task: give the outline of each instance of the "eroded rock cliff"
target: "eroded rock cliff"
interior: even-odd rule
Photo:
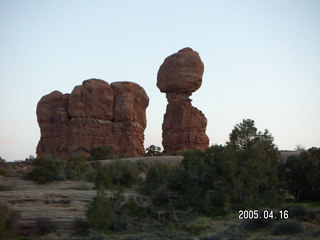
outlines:
[[[41,132],[41,138],[37,147],[37,155],[40,157],[52,157],[60,159],[65,159],[74,155],[89,156],[89,151],[94,148],[100,146],[108,146],[112,147],[114,154],[120,156],[140,156],[144,154],[144,130],[146,127],[146,109],[149,103],[149,99],[143,88],[137,84],[132,82],[116,82],[111,84],[99,79],[91,79],[84,81],[81,85],[74,88],[71,94],[63,94],[59,91],[55,91],[41,98],[37,106],[37,117]]]

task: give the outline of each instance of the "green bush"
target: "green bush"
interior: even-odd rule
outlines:
[[[102,166],[101,163],[94,163],[93,168],[97,171],[96,180],[95,178],[96,189],[103,185],[104,187],[109,188],[113,186],[118,186],[129,187],[136,184],[140,183],[141,179],[139,175],[139,170],[137,164],[127,161],[118,159],[113,161],[110,165]]]
[[[95,185],[97,190],[98,189],[102,187],[108,188],[112,185],[112,181],[109,167],[107,166],[101,166],[103,165],[99,162],[96,162],[92,164],[92,166],[96,173],[94,179]]]
[[[109,167],[109,171],[111,178],[112,184],[115,185],[119,185],[127,187],[131,186],[139,182],[140,182],[139,172],[138,167],[135,163],[118,159],[113,161],[111,165]]]
[[[145,191],[148,192],[166,183],[168,176],[169,168],[167,164],[159,163],[161,162],[157,162],[149,168],[146,173],[146,178],[143,184],[144,188]]]
[[[90,168],[89,164],[87,163],[85,158],[81,157],[72,157],[68,159],[65,164],[64,170],[68,179],[78,179],[87,172]]]
[[[287,210],[289,214],[289,217],[292,218],[302,219],[308,214],[307,210],[304,206],[296,204],[291,204],[282,207],[281,210]]]
[[[270,227],[272,224],[274,220],[270,219],[258,218],[260,219],[247,219],[242,222],[241,225],[242,228],[249,231],[253,231]]]
[[[126,230],[127,228],[127,220],[125,215],[123,215],[123,208],[124,204],[123,203],[124,199],[123,192],[119,191],[112,194],[114,195],[109,197],[102,187],[97,193],[96,197],[92,201],[87,210],[86,214],[89,225],[91,229],[102,232],[107,233],[113,230],[115,231]]]
[[[62,162],[57,160],[44,158],[38,158],[40,159],[35,159],[33,162],[33,166],[34,166],[33,170],[23,178],[28,179],[36,181],[41,184],[51,181],[52,181],[57,179],[57,175],[59,171],[63,166]]]
[[[304,231],[304,228],[302,224],[298,221],[294,219],[289,219],[281,221],[280,221],[274,224],[272,228],[272,234],[275,235],[284,235],[291,234],[300,233]]]
[[[113,152],[111,147],[105,146],[100,146],[95,148],[90,151],[90,156],[89,160],[104,160],[109,158],[112,157],[112,152]]]
[[[307,151],[301,152],[299,156],[292,156],[288,157],[287,161],[279,166],[279,175],[283,183],[283,187],[287,190],[294,196],[296,200],[301,201],[320,201],[320,187],[319,189],[320,181],[320,148],[311,148]]]
[[[36,181],[41,184],[52,181],[57,180],[63,181],[69,179],[77,179],[86,178],[86,174],[92,169],[87,163],[85,159],[81,157],[72,157],[65,161],[52,159],[43,158],[35,159],[33,162],[34,169],[31,172],[25,175],[24,179],[28,179]]]
[[[139,218],[144,218],[144,217],[148,216],[149,212],[149,208],[147,207],[145,207],[140,204],[138,204],[136,200],[132,197],[131,197],[124,203],[123,208],[126,214],[127,214],[132,217]]]
[[[41,184],[43,184],[52,181],[56,179],[55,176],[56,176],[54,172],[50,170],[40,166],[39,167],[35,167],[28,175],[28,179],[36,181]]]
[[[100,189],[97,193],[97,195],[90,204],[86,214],[90,228],[99,231],[106,233],[111,229],[112,225],[112,221],[114,220],[114,216],[112,208],[112,203],[111,198],[107,196],[107,195],[103,189]]]

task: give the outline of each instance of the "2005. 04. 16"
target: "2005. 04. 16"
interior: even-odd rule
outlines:
[[[276,212],[272,210],[265,210],[261,211],[257,210],[239,210],[239,213],[238,218],[242,220],[249,219],[277,219],[275,218],[283,219],[287,219],[289,218],[289,214],[288,210],[280,210],[277,212]]]

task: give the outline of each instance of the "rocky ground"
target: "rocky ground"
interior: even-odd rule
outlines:
[[[94,190],[94,183],[83,181],[56,181],[44,184],[39,184],[33,181],[27,180],[23,180],[14,174],[23,171],[28,172],[28,166],[22,163],[21,167],[12,164],[6,167],[1,166],[1,170],[5,170],[9,173],[0,179],[0,203],[5,204],[11,209],[15,210],[21,214],[21,225],[23,233],[34,233],[39,220],[44,218],[49,219],[56,225],[57,229],[56,233],[50,235],[51,239],[58,239],[65,238],[74,231],[75,222],[81,219],[85,219],[85,213],[88,205],[96,194],[96,190]],[[272,235],[272,227],[250,231],[244,228],[244,221],[238,219],[238,213],[232,213],[225,217],[214,218],[212,219],[199,216],[187,217],[186,221],[181,226],[199,226],[208,226],[202,236],[209,236],[200,238],[194,235],[192,239],[210,240],[211,239],[234,239],[263,240],[297,240],[308,239],[313,240],[320,239],[320,205],[305,205],[306,208],[315,215],[315,219],[305,219],[300,221],[304,227],[304,233],[279,236],[277,235]],[[165,162],[175,165],[181,163],[182,156],[163,156],[161,157],[146,157],[125,159],[149,166],[158,161]],[[131,189],[126,189],[124,194],[127,199],[132,197],[140,202],[149,202],[146,197]],[[112,160],[103,160],[101,164],[110,164]],[[155,225],[151,231],[155,233],[160,230]],[[117,239],[126,239],[120,234]],[[113,194],[109,190],[108,194]],[[150,221],[150,225],[155,224]],[[92,239],[83,237],[83,239]],[[134,238],[137,239],[145,239],[143,238]],[[237,238],[242,236],[244,238]]]
[[[17,176],[22,171],[27,172],[31,165],[27,165],[23,163],[15,164],[12,163],[6,166],[2,165],[1,169],[7,171],[7,175],[0,178],[0,185],[4,191],[0,191],[0,203],[5,204],[11,209],[15,210],[21,214],[21,226],[24,231],[34,231],[38,220],[42,218],[48,218],[56,225],[60,232],[67,233],[72,232],[74,225],[75,219],[85,219],[85,212],[88,205],[96,194],[96,190],[94,190],[94,183],[81,181],[56,181],[43,184],[39,184],[30,180],[23,180]],[[148,166],[152,165],[156,162],[168,162],[173,165],[180,163],[182,158],[181,156],[159,156],[155,157],[145,157],[131,158],[125,159],[134,162],[139,162]],[[132,197],[141,201],[147,201],[145,197],[132,190],[126,190],[124,194],[126,198]],[[101,164],[110,164],[113,160],[103,160]]]

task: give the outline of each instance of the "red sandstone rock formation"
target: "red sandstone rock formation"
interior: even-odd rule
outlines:
[[[201,86],[204,67],[198,53],[190,48],[185,48],[166,58],[158,71],[157,82],[157,86],[161,92],[165,92],[167,97],[168,103],[162,127],[163,132],[162,135],[163,139],[162,144],[166,153],[177,152],[181,152],[190,149],[194,149],[205,150],[208,146],[209,140],[205,132],[206,131],[207,121],[203,113],[196,108],[192,106],[189,96]]]
[[[97,79],[91,79],[83,82],[83,84],[75,87],[71,94],[65,94],[55,91],[41,98],[37,106],[37,115],[41,133],[41,138],[37,147],[37,155],[41,157],[48,156],[60,159],[65,159],[75,155],[89,156],[89,151],[94,148],[103,145],[112,147],[115,155],[122,156],[140,156],[145,153],[143,144],[144,140],[144,130],[146,126],[146,115],[145,111],[150,100],[142,87],[135,83],[129,82],[115,82],[110,85],[105,81]]]

